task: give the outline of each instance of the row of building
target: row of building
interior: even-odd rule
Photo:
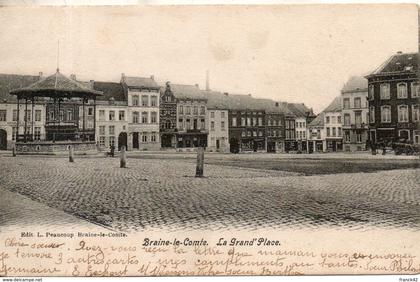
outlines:
[[[255,98],[250,95],[242,95],[209,90],[208,80],[204,91],[198,85],[158,84],[153,77],[133,77],[122,74],[120,82],[77,81],[76,76],[65,77],[58,72],[47,78],[41,73],[37,76],[15,75],[0,75],[0,150],[13,148],[17,136],[27,133],[32,141],[53,140],[70,138],[78,128],[83,128],[84,138],[96,141],[98,147],[107,150],[111,145],[119,149],[124,145],[129,150],[155,150],[166,149],[189,150],[198,147],[206,147],[208,151],[231,152],[259,151],[270,152],[280,152],[301,151],[305,152],[346,151],[359,151],[368,149],[368,144],[391,141],[400,138],[419,144],[419,109],[418,54],[397,53],[367,77],[352,77],[345,84],[340,94],[320,115],[315,115],[311,109],[300,103],[291,103]],[[30,105],[21,103],[18,108],[16,98],[9,93],[13,90],[30,86],[39,81],[56,79],[61,77],[66,83],[73,82],[99,93],[93,105],[91,101],[82,102],[77,100],[50,103],[43,99],[33,99]]]

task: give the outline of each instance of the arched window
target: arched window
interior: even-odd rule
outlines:
[[[385,83],[380,85],[380,97],[382,100],[386,99],[390,99],[390,87],[388,83]]]
[[[399,105],[398,108],[398,122],[408,122],[408,106],[406,105]]]
[[[391,121],[391,106],[382,106],[381,109],[381,122],[384,123],[390,123]]]
[[[420,97],[420,87],[418,82],[413,82],[411,85],[411,96],[412,98],[416,98]]]
[[[398,99],[402,99],[407,98],[407,84],[405,83],[398,83],[397,86],[397,97]]]

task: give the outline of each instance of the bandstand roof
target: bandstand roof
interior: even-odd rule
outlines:
[[[102,92],[97,90],[91,89],[79,82],[67,77],[63,75],[58,71],[54,74],[38,81],[26,87],[21,88],[13,90],[9,93],[12,95],[16,95],[26,97],[53,97],[61,98],[59,97],[74,98],[91,98],[102,95]]]

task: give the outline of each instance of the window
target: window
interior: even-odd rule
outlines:
[[[337,117],[333,116],[331,118],[331,123],[336,124],[336,118]]]
[[[381,84],[380,87],[380,99],[382,100],[386,99],[390,99],[390,88],[389,84]]]
[[[144,143],[148,142],[147,133],[143,133],[142,136],[142,142]]]
[[[26,114],[24,120],[26,119],[26,121],[31,122],[31,110],[26,110],[25,112]],[[63,120],[64,116],[64,113],[62,109],[60,112],[60,120]]]
[[[397,97],[398,99],[402,99],[407,98],[407,84],[405,83],[398,83],[397,86]]]
[[[151,95],[151,107],[157,107],[158,106],[157,103],[157,96],[153,95],[152,97]]]
[[[338,116],[337,119],[337,123],[341,124],[341,116]]]
[[[330,122],[330,117],[327,116],[326,119],[326,124],[329,124]]]
[[[237,118],[236,117],[232,117],[232,126],[235,126],[236,128],[237,124]]]
[[[148,113],[146,112],[142,112],[142,117],[141,115],[142,119],[142,123],[144,124],[148,123]]]
[[[420,121],[420,116],[419,105],[412,105],[412,121],[415,122],[416,122]]]
[[[157,136],[156,132],[152,132],[151,137],[151,142],[156,142],[157,140]]]
[[[246,135],[245,131],[242,131],[241,135],[242,137],[246,137]]]
[[[408,122],[408,106],[406,105],[402,105],[398,106],[398,122]]]
[[[361,99],[360,97],[356,97],[355,99],[354,97],[354,108],[361,108]]]
[[[12,140],[16,140],[17,128],[18,127],[12,127]]]
[[[350,114],[346,113],[345,115],[344,113],[344,125],[347,126],[351,124],[351,121]]]
[[[0,110],[0,121],[7,121],[7,111],[5,110]]]
[[[213,132],[215,129],[215,122],[213,121],[211,121],[210,128]]]
[[[181,119],[180,117],[178,121],[180,130],[182,130],[184,126],[183,121],[182,117]]]
[[[198,115],[198,108],[199,107],[195,106],[193,108],[193,113],[194,115]]]
[[[370,123],[375,123],[375,107],[373,106],[371,106],[369,110],[369,119]]]
[[[105,119],[105,110],[99,110],[99,119],[100,121],[104,121]]]
[[[49,114],[49,120],[51,120],[51,121],[55,119],[55,112],[54,111],[50,111]]]
[[[243,116],[241,119],[241,126],[245,126],[246,124],[245,119]]]
[[[93,109],[94,108],[90,107],[88,109],[88,116],[93,116]]]
[[[191,114],[191,107],[190,106],[186,106],[186,114],[189,115]]]
[[[40,110],[35,110],[35,121],[41,121],[41,117],[42,111]]]
[[[257,135],[257,131],[254,130],[253,133],[253,137],[256,137]]]
[[[362,141],[362,134],[360,133],[356,133],[356,141],[357,143],[361,143]]]
[[[12,121],[17,121],[17,110],[13,110],[12,115]]]
[[[381,122],[386,123],[390,123],[391,121],[391,107],[389,106],[382,106],[381,109]]]
[[[338,132],[338,137],[341,137],[342,135],[342,131],[341,127],[339,127],[337,128]]]
[[[210,117],[213,118],[215,117],[215,115],[213,111],[211,112],[210,113]]]
[[[345,131],[344,135],[345,141],[346,142],[350,142],[351,138],[350,140],[350,132],[349,131]]]
[[[151,123],[157,123],[157,112],[151,112]]]
[[[221,118],[225,118],[225,112],[223,110],[221,113]]]
[[[185,129],[189,130],[190,128],[191,130],[191,124],[190,119],[186,119]]]
[[[411,97],[413,98],[420,97],[420,87],[418,82],[413,82],[411,85]]]
[[[125,111],[119,111],[119,119],[120,121],[124,121],[125,119]]]
[[[99,135],[105,135],[105,126],[99,126]]]
[[[115,126],[111,125],[113,126],[109,126],[109,135],[115,135]]]
[[[143,108],[144,107],[148,107],[149,105],[149,101],[147,100],[149,100],[147,95],[142,95],[141,100]]]
[[[114,121],[115,119],[115,111],[109,111],[109,121]]]
[[[326,129],[327,133],[327,137],[330,137],[330,129],[328,126]]]
[[[261,137],[263,136],[263,133],[260,129],[258,132],[258,136]]]
[[[247,126],[250,126],[251,124],[251,118],[249,117],[247,117]]]
[[[66,120],[68,121],[72,121],[73,119],[73,111],[72,109],[68,109],[67,111],[67,115]]]
[[[333,127],[332,130],[332,136],[335,137],[336,137],[336,127]]]
[[[183,114],[184,113],[184,109],[182,105],[178,107],[179,114]]]
[[[139,123],[139,113],[137,112],[133,112],[132,115],[132,122],[135,123]]]
[[[370,100],[374,99],[374,85],[372,84],[370,84],[368,90],[368,99]]]
[[[355,112],[355,122],[356,126],[359,126],[360,127],[362,123],[362,113],[360,111],[356,111],[358,112]]]
[[[225,121],[221,121],[221,130],[224,131],[225,129]]]
[[[139,104],[139,96],[137,95],[133,95],[132,98],[132,105],[134,106],[138,106]]]
[[[205,114],[205,106],[201,106],[200,109],[200,114],[203,115]],[[222,112],[222,117],[224,117],[224,112]]]
[[[420,131],[413,131],[413,135],[414,143],[416,144],[420,144]]]
[[[109,139],[109,146],[112,147],[110,146],[115,146],[115,136],[110,136]]]
[[[259,117],[258,120],[258,125],[261,126],[263,125],[263,121],[262,117]]]
[[[99,144],[101,147],[105,147],[105,136],[100,136],[99,140]]]
[[[59,119],[60,121],[64,120],[64,110],[60,110],[59,115]],[[28,118],[30,119],[30,114]]]
[[[257,120],[257,119],[255,116],[252,120],[252,124],[253,126],[257,126],[258,125]]]
[[[200,122],[200,128],[205,129],[205,119],[201,119]]]
[[[344,100],[343,98],[343,108],[346,109],[350,109],[350,100],[349,98],[345,98]]]
[[[35,127],[34,130],[34,139],[39,141],[41,138],[41,127]]]
[[[247,136],[250,137],[252,136],[252,132],[251,131],[247,131]]]

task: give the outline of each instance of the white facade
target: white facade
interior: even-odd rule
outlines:
[[[13,148],[15,141],[17,126],[17,103],[0,103],[0,138],[5,139],[6,143],[1,145],[2,149],[9,149]],[[43,139],[45,135],[45,131],[46,109],[45,104],[35,104],[32,110],[32,104],[28,103],[27,111],[28,109],[27,130],[28,134],[33,135],[35,140]],[[20,103],[19,112],[19,134],[24,134],[25,120],[25,104]]]
[[[326,150],[326,141],[325,137],[326,135],[324,126],[309,126],[307,130],[307,147],[309,152],[325,152]]]
[[[128,139],[128,110],[126,104],[118,105],[110,105],[105,103],[103,104],[97,104],[96,109],[96,131],[95,136],[100,149],[105,150],[109,150],[111,145],[115,146],[115,150],[120,149],[122,145],[127,147]]]
[[[340,110],[336,112],[326,112],[324,118],[325,135],[326,145],[326,151],[342,151],[343,147],[342,146],[342,114]]]
[[[159,124],[159,90],[133,89],[128,88],[128,111],[127,115],[128,123],[128,146],[129,150],[156,150],[160,149]]]
[[[206,117],[208,132],[209,132],[208,137],[208,143],[207,141],[209,151],[218,152],[229,152],[229,147],[228,132],[229,134],[228,125],[228,110],[212,109],[208,109]]]

